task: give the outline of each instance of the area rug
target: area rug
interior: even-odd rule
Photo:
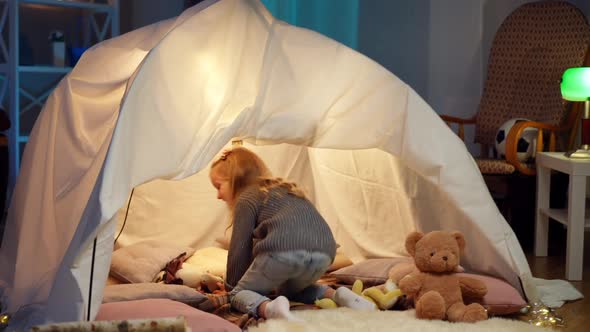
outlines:
[[[398,311],[380,311],[370,312],[356,311],[346,308],[311,310],[292,311],[294,314],[305,322],[290,322],[283,320],[270,320],[249,329],[250,332],[293,332],[310,331],[314,332],[347,331],[376,332],[397,330],[406,332],[421,331],[452,332],[508,331],[521,332],[548,332],[553,330],[534,326],[522,321],[500,318],[493,318],[472,324],[466,323],[453,323],[441,321],[418,320],[415,316],[414,310]]]

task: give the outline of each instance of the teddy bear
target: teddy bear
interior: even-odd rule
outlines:
[[[394,265],[388,272],[388,282],[398,285],[400,280],[404,277],[414,272],[419,271],[413,261],[409,262],[402,262]],[[464,268],[459,264],[453,271],[457,273],[461,273],[465,272]]]
[[[473,278],[456,275],[455,271],[459,265],[461,255],[465,247],[465,240],[463,234],[459,232],[434,231],[426,234],[419,232],[410,233],[406,239],[406,248],[408,252],[414,259],[415,269],[409,264],[405,266],[405,270],[401,267],[395,269],[390,275],[397,278],[406,273],[399,281],[399,287],[403,293],[413,298],[416,310],[416,317],[424,319],[446,319],[452,322],[474,322],[487,319],[487,312],[481,304],[477,303],[465,305],[463,301],[463,295],[472,298],[482,298],[487,292],[487,286],[481,281]]]
[[[402,292],[397,285],[402,278],[414,272],[418,271],[413,261],[409,262],[402,262],[394,265],[388,272],[388,278],[384,284],[364,289],[361,294],[371,300],[382,310],[388,310],[396,306],[399,308],[408,308],[413,299]],[[463,266],[462,268],[459,264],[454,271],[459,273],[464,272]]]

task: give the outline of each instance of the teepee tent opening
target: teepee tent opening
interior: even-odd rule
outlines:
[[[87,51],[72,72],[58,86],[48,100],[36,124],[23,157],[21,173],[14,192],[0,255],[0,265],[15,267],[0,271],[0,295],[16,324],[93,319],[98,309],[108,272],[121,207],[125,210],[130,191],[135,188],[133,212],[118,243],[125,245],[149,238],[175,241],[195,247],[209,244],[224,230],[227,211],[216,198],[207,176],[209,163],[234,139],[241,139],[267,162],[275,174],[300,183],[329,223],[342,247],[356,262],[369,257],[389,257],[403,254],[403,239],[410,230],[462,230],[470,247],[462,261],[467,268],[501,277],[532,299],[539,297],[528,264],[515,235],[497,209],[470,154],[460,140],[413,89],[372,60],[324,36],[274,19],[258,0],[207,0],[185,11],[181,16],[108,40]]]

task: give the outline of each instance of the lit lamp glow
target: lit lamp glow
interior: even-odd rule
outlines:
[[[565,100],[572,101],[581,101],[585,102],[584,112],[582,116],[581,137],[581,145],[577,150],[569,152],[566,155],[571,158],[580,159],[590,159],[590,67],[580,67],[578,68],[570,68],[565,71],[562,78],[561,87],[562,96]]]

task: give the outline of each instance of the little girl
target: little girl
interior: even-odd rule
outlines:
[[[325,273],[335,257],[336,243],[328,225],[310,201],[306,199],[303,193],[295,184],[272,177],[264,162],[254,153],[241,147],[224,152],[220,159],[213,163],[210,172],[211,182],[218,192],[218,198],[226,202],[232,213],[232,233],[228,255],[226,279],[227,284],[233,288],[230,294],[232,307],[241,312],[264,318],[284,318],[290,320],[297,320],[289,311],[289,303],[284,294],[292,300],[309,304],[320,298],[331,298],[340,306],[370,310],[376,309],[374,304],[345,287],[341,287],[336,290],[324,285],[319,285],[315,282]],[[272,301],[265,295],[276,289],[281,295]]]

